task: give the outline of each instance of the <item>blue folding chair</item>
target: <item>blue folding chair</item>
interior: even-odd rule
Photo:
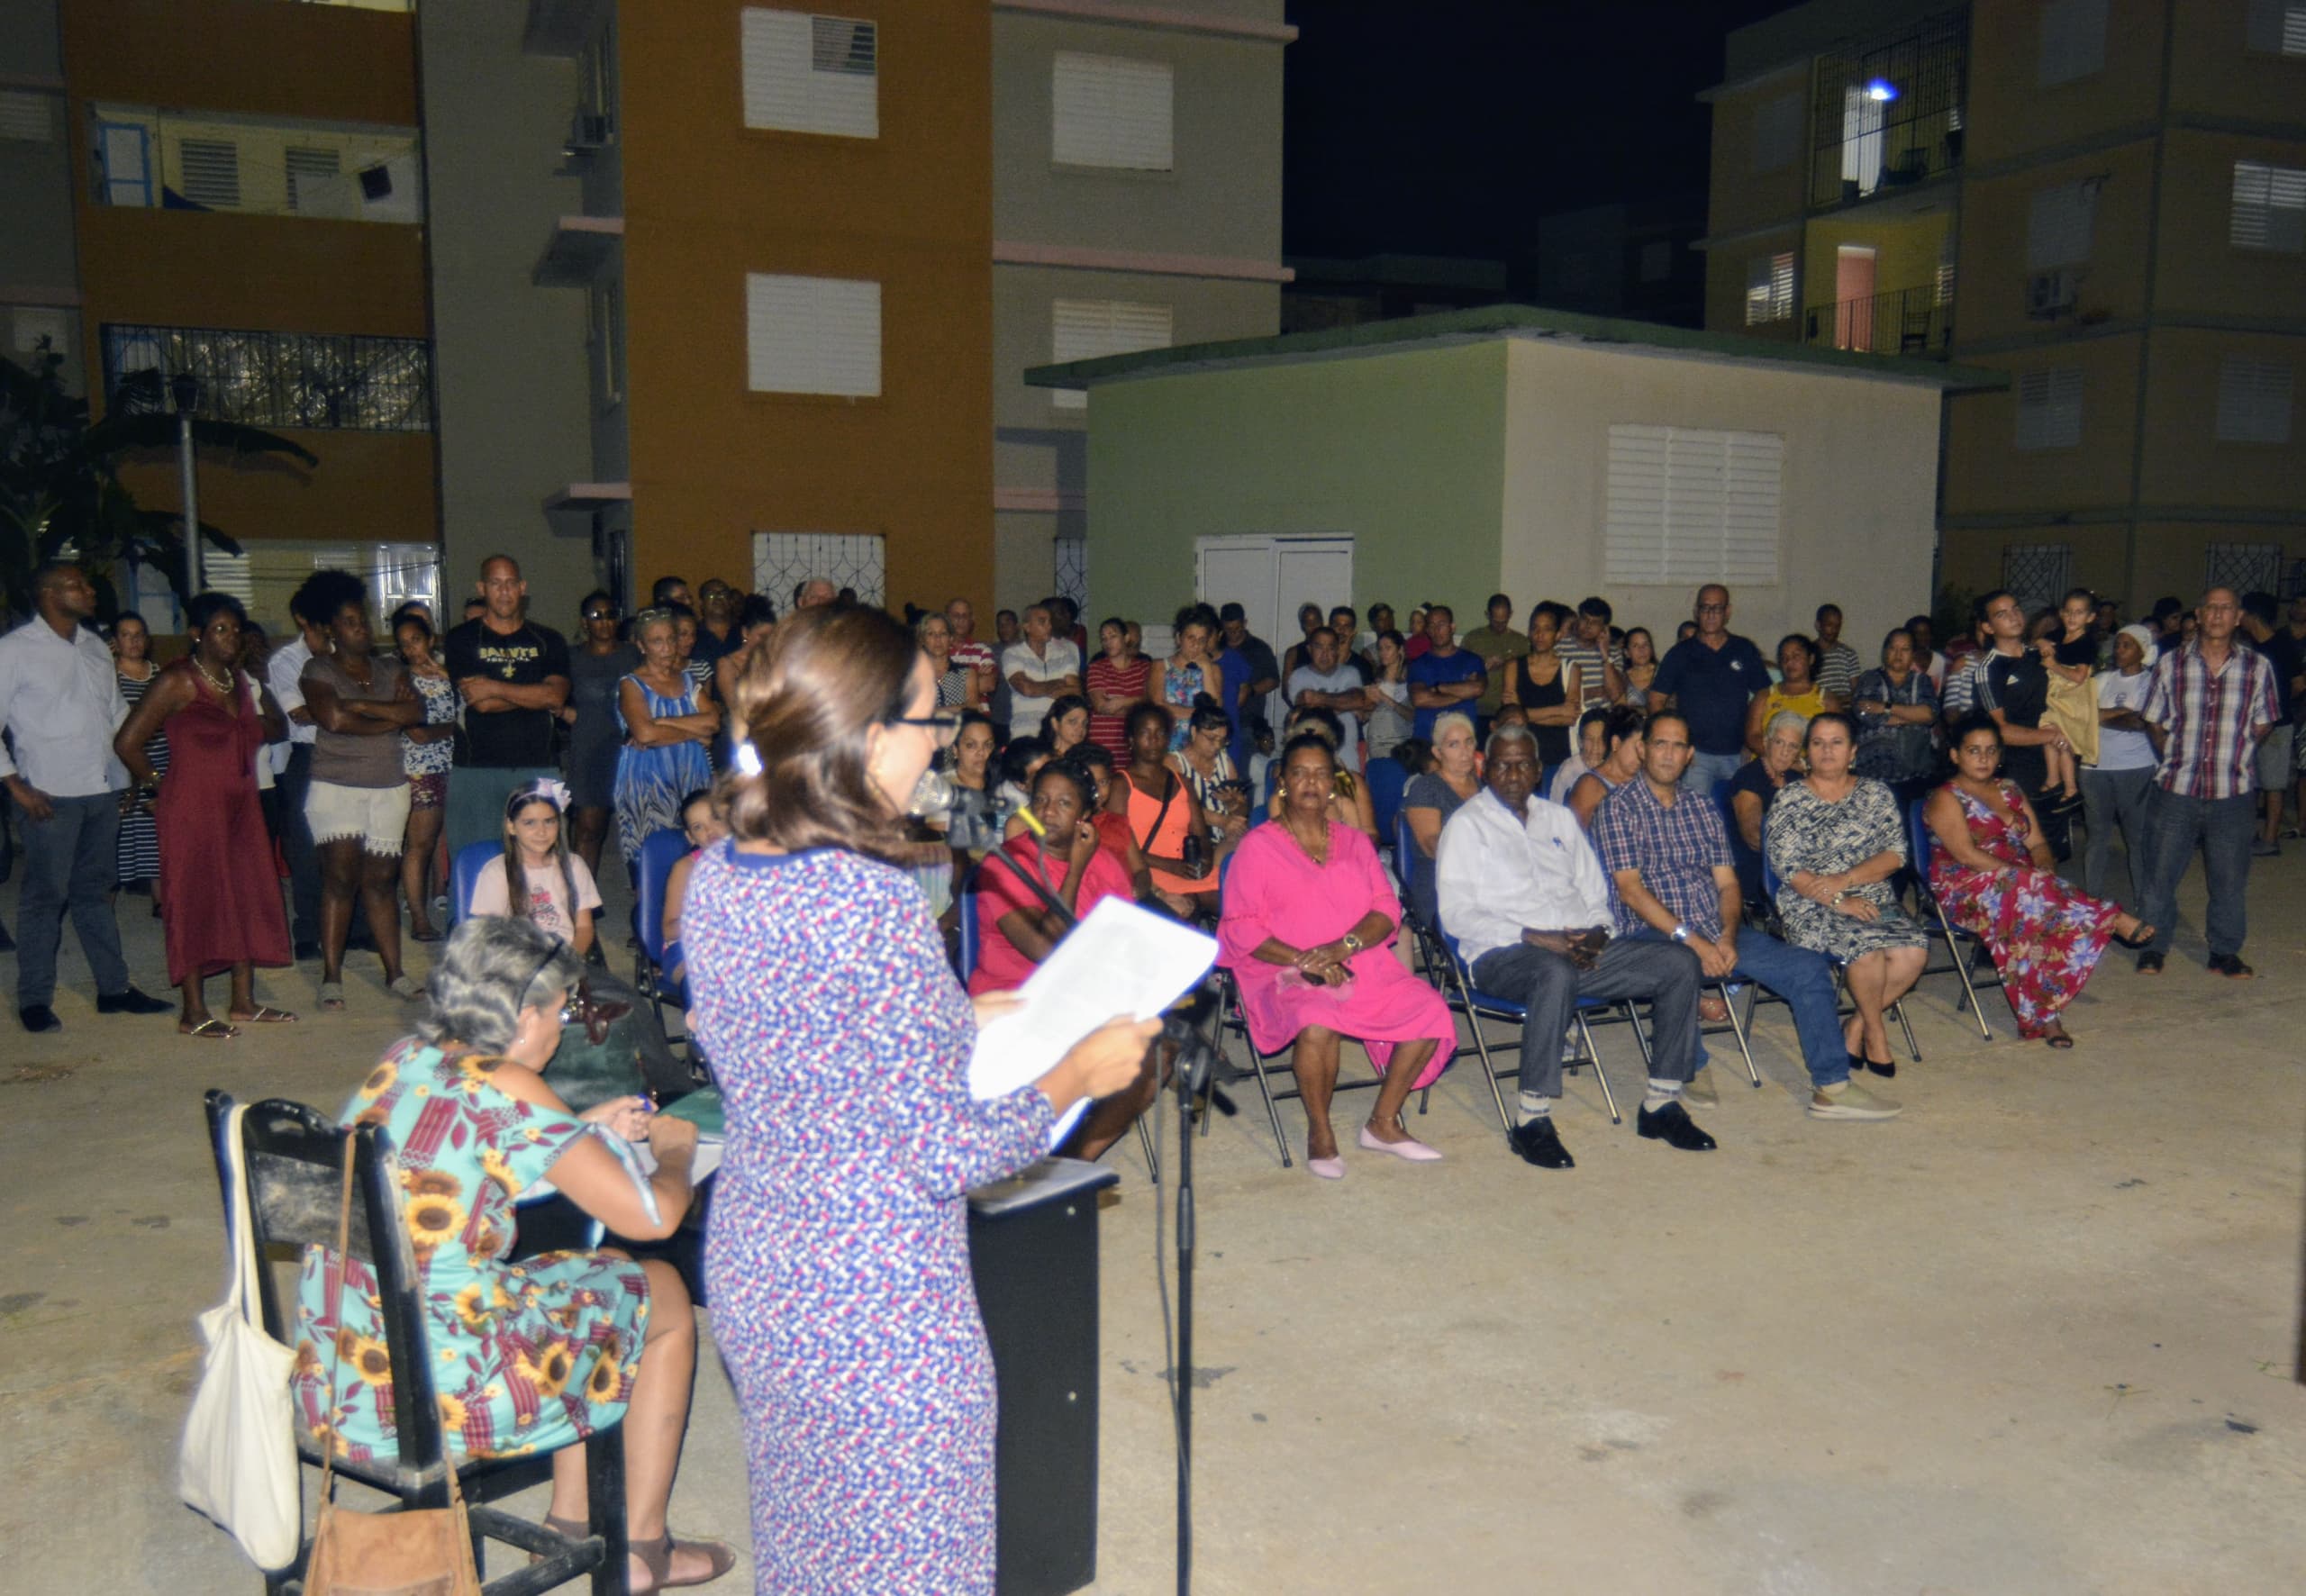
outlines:
[[[1957,1014],[1966,1002],[1978,1025],[1983,1039],[1991,1042],[1993,1037],[1978,997],[1978,989],[2003,986],[1999,968],[1990,964],[1991,976],[1973,977],[1971,948],[1985,945],[1980,937],[1954,922],[1929,883],[1935,842],[1925,819],[1926,798],[1914,800],[1908,807],[1907,820],[1910,845],[1910,861],[1916,878],[1918,902],[1929,917],[1925,928],[1934,921],[1934,934],[1945,941],[1949,962],[1940,965],[1925,964],[1921,977],[1951,972],[1957,975],[1963,989],[1963,999],[1957,1002]]]
[[[667,828],[656,830],[644,840],[638,860],[632,925],[636,944],[634,986],[649,999],[662,1026],[662,1008],[667,1002],[685,1011],[689,1003],[685,982],[670,979],[667,946],[663,935],[664,911],[669,878],[676,864],[690,849],[683,832]],[[668,1036],[668,1041],[685,1039]]]
[[[1410,774],[1400,762],[1389,757],[1380,757],[1367,760],[1362,777],[1368,785],[1378,837],[1384,839],[1394,836],[1395,817],[1399,810]],[[1400,871],[1400,856],[1396,853],[1396,872]]]
[[[955,966],[957,975],[965,988],[981,962],[981,934],[978,919],[978,894],[973,869],[956,893],[956,931]]]
[[[1900,1024],[1912,1063],[1921,1063],[1921,1056],[1910,1020],[1901,999],[1890,1006],[1889,1011]],[[1762,861],[1762,877],[1765,893],[1774,906],[1777,896],[1780,882],[1765,852]],[[1847,998],[1848,993],[1848,961],[1828,952],[1827,956]],[[1853,999],[1837,1010],[1844,1016],[1856,1012]]]
[[[477,841],[459,849],[452,858],[450,875],[450,927],[471,916],[471,902],[479,875],[490,861],[504,857],[504,844],[494,841]]]
[[[1484,1020],[1496,1020],[1524,1028],[1521,1039],[1495,1045],[1497,1052],[1527,1052],[1527,1006],[1476,989],[1457,939],[1439,925],[1433,933],[1444,954],[1448,979],[1455,985],[1468,1022],[1502,1125],[1510,1138],[1514,1125],[1503,1102],[1500,1079],[1520,1077],[1522,1066],[1502,1071],[1493,1065],[1491,1044],[1483,1029]],[[1573,1020],[1579,1035],[1583,1057],[1564,1065],[1565,1074],[1574,1073],[1589,1062],[1602,1088],[1612,1124],[1622,1124],[1622,1117],[1601,1063],[1589,1022],[1588,1014],[1608,1011],[1611,1005],[1599,999],[1580,997],[1573,1008]],[[1624,1018],[1631,1026],[1647,1064],[1650,1049],[1628,1002]],[[1559,1047],[1559,1038],[1544,1038],[1540,1045]]]

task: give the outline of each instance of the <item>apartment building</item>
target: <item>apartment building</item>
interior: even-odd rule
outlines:
[[[1189,12],[1078,0],[857,0],[836,15],[718,0],[531,0],[516,46],[502,22],[433,0],[423,21],[441,336],[450,567],[503,543],[566,578],[575,549],[590,548],[586,572],[628,597],[666,572],[740,579],[777,598],[821,574],[877,603],[1023,603],[1082,576],[1086,395],[1027,388],[1021,372],[1054,360],[1275,331],[1278,323],[1281,50],[1291,37],[1277,0],[1215,0]],[[511,374],[558,369],[575,352],[585,365],[583,420],[539,422],[539,449],[567,467],[521,525],[514,503],[467,515],[458,458],[466,420],[497,411]],[[532,294],[562,308],[522,312],[493,267],[450,284],[450,234],[486,249],[509,210],[530,219]]]
[[[413,23],[407,4],[290,4],[277,0],[10,0],[1,177],[11,206],[3,259],[14,359],[27,360],[45,337],[100,416],[132,399],[121,385],[140,372],[195,380],[197,413],[281,431],[318,457],[313,467],[201,456],[201,517],[240,540],[246,553],[206,559],[208,585],[238,591],[268,618],[284,615],[286,593],[319,563],[370,573],[382,603],[434,595],[439,531],[422,177]],[[175,510],[181,495],[172,453],[127,462],[122,478],[144,508]],[[145,572],[132,596],[159,627],[175,624],[164,582]]]
[[[1706,94],[1713,113],[1705,325],[1847,349],[1946,358],[2011,371],[2010,390],[1951,399],[1938,504],[1941,585],[1972,592],[2006,585],[2034,603],[2083,584],[2136,607],[2215,582],[2292,593],[2306,580],[2306,448],[2294,411],[2299,373],[2306,359],[2306,5],[2295,0],[1975,0],[1965,6],[1874,0],[1815,0],[1728,35],[1725,82]]]

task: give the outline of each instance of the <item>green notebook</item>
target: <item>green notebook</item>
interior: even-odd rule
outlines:
[[[702,1136],[725,1138],[725,1115],[721,1092],[716,1088],[705,1087],[685,1094],[658,1110],[659,1115],[687,1120],[696,1125]]]

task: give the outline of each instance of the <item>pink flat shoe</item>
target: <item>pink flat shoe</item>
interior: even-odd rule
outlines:
[[[1389,1142],[1377,1138],[1366,1125],[1359,1130],[1358,1144],[1365,1149],[1386,1154],[1412,1162],[1440,1162],[1445,1156],[1440,1152],[1413,1138],[1408,1138],[1399,1142]]]
[[[1346,1168],[1341,1157],[1308,1158],[1306,1165],[1308,1171],[1316,1177],[1327,1180],[1339,1180],[1345,1177]]]

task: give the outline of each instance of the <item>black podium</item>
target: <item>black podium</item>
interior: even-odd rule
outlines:
[[[969,1196],[969,1231],[973,1276],[998,1382],[997,1498],[997,1591],[1000,1596],[1063,1596],[1095,1579],[1100,1368],[1097,1192],[1119,1179],[1109,1168],[1076,1160],[1050,1158]]]

